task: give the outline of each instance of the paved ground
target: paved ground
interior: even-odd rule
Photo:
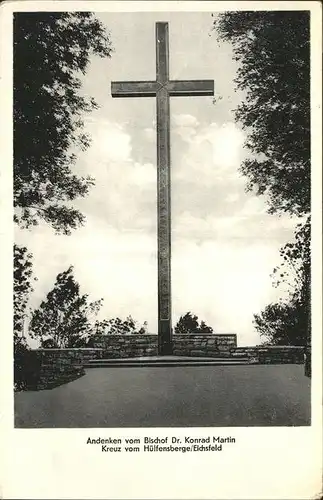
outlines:
[[[304,376],[304,367],[300,365],[261,365],[259,366],[228,366],[141,368],[92,368],[80,379],[51,390],[32,392],[23,392],[15,394],[15,427],[69,428],[102,427],[144,427],[263,426],[297,426],[310,424],[310,379]]]

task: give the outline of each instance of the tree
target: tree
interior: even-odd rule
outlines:
[[[14,386],[15,390],[23,390],[27,388],[28,383],[32,383],[35,374],[30,363],[30,351],[24,333],[24,327],[27,314],[27,308],[30,295],[33,290],[32,284],[37,278],[33,276],[32,261],[32,254],[28,252],[26,247],[15,244],[13,249],[14,251],[13,291],[13,304],[14,314],[13,318],[14,336]]]
[[[33,290],[32,283],[37,278],[33,277],[32,264],[32,254],[28,253],[27,249],[28,248],[14,244],[14,269],[13,292],[14,318],[13,317],[14,329],[14,342],[22,342],[24,337],[24,324],[26,316],[26,311],[30,294]]]
[[[308,214],[310,210],[310,13],[305,11],[241,11],[219,14],[215,19],[214,24],[219,40],[231,42],[235,59],[239,64],[235,81],[237,88],[243,92],[245,96],[235,113],[235,118],[247,132],[247,140],[245,146],[253,156],[242,163],[241,171],[248,179],[247,190],[255,189],[258,194],[267,196],[270,213],[286,212],[298,215]]]
[[[96,334],[105,335],[114,335],[137,334],[145,334],[147,331],[147,322],[145,321],[143,325],[139,326],[137,321],[134,320],[130,314],[125,320],[120,319],[119,317],[110,319],[106,319],[102,321],[96,321],[95,326],[95,330]]]
[[[176,334],[183,334],[206,333],[213,333],[212,327],[207,326],[203,320],[199,325],[198,317],[190,312],[187,312],[186,314],[180,317],[176,325],[174,330]]]
[[[235,81],[237,89],[244,94],[243,100],[235,112],[235,119],[247,133],[246,147],[251,155],[242,164],[241,171],[248,179],[247,190],[254,189],[258,195],[266,195],[270,213],[287,213],[301,217],[310,214],[310,13],[306,11],[243,11],[222,13],[213,20],[219,40],[231,42],[235,59],[239,65]],[[284,342],[298,345],[310,341],[310,222],[309,217],[305,223],[298,227],[295,234],[295,241],[286,245],[281,250],[283,264],[274,270],[276,286],[289,286],[289,298],[267,306],[263,312],[255,316],[255,327],[271,344]]]
[[[274,286],[279,287],[287,287],[288,292],[288,298],[277,303],[268,305],[260,314],[254,316],[254,324],[258,332],[272,344],[283,345],[305,345],[310,339],[311,324],[310,295],[311,288],[310,269],[311,254],[310,243],[311,222],[308,216],[305,221],[297,226],[294,241],[286,244],[280,251],[282,259],[282,264],[274,269],[273,274],[274,282]]]
[[[93,318],[98,312],[102,304],[103,299],[98,300],[93,302],[89,302],[88,295],[81,295],[79,285],[73,275],[73,267],[71,266],[65,271],[59,274],[56,279],[53,289],[47,295],[46,300],[42,301],[38,309],[34,311],[31,319],[29,332],[32,338],[40,338],[43,347],[80,347],[85,345],[88,337],[92,333],[93,323]]]
[[[304,318],[304,312],[299,302],[290,301],[286,302],[281,301],[277,303],[268,305],[259,315],[254,315],[254,324],[261,337],[266,338],[265,343],[273,345],[305,345],[307,338],[307,329],[306,318]]]
[[[290,292],[292,299],[296,300],[305,305],[310,297],[310,288],[311,250],[310,244],[311,240],[311,218],[309,215],[303,222],[297,225],[295,233],[294,241],[288,243],[279,251],[282,258],[282,264],[273,270],[274,283],[276,287],[286,284],[290,287]]]
[[[204,321],[201,321],[199,328],[199,333],[204,333],[206,334],[211,333],[209,334],[213,333],[213,331],[212,327],[208,326]]]
[[[14,190],[15,220],[22,228],[38,224],[40,220],[44,220],[52,225],[57,232],[69,233],[71,229],[83,223],[84,216],[70,204],[77,197],[86,195],[94,181],[89,177],[79,177],[71,171],[77,157],[74,152],[78,149],[85,150],[89,144],[89,137],[83,133],[83,115],[98,107],[94,99],[83,96],[79,93],[81,86],[80,74],[85,74],[92,54],[102,57],[109,57],[112,51],[108,33],[104,26],[90,12],[23,12],[14,14]]]

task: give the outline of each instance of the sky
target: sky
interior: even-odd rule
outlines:
[[[57,274],[73,265],[82,293],[88,293],[91,299],[105,298],[98,318],[127,317],[130,313],[140,324],[147,320],[149,333],[157,333],[157,198],[155,98],[112,99],[111,94],[111,80],[155,80],[155,22],[169,21],[170,79],[213,79],[215,83],[215,100],[211,97],[171,97],[172,243],[172,288],[173,326],[182,314],[191,311],[212,327],[215,333],[237,333],[239,346],[259,344],[261,340],[252,323],[253,315],[278,298],[278,291],[272,286],[271,271],[280,262],[279,248],[292,238],[296,220],[267,214],[266,199],[244,191],[247,179],[238,172],[239,167],[248,154],[243,146],[246,135],[234,121],[233,111],[243,97],[234,87],[234,79],[237,68],[230,44],[218,43],[212,28],[211,12],[149,13],[101,13],[97,15],[110,31],[114,52],[111,59],[92,58],[89,70],[83,80],[82,92],[95,98],[100,108],[86,117],[85,125],[92,138],[91,147],[85,152],[79,152],[74,171],[80,175],[92,175],[97,182],[88,196],[73,203],[86,217],[86,224],[68,236],[56,235],[51,227],[43,223],[29,231],[16,229],[15,238],[17,243],[26,245],[34,257],[34,273],[38,277],[30,303],[36,308],[53,286]]]

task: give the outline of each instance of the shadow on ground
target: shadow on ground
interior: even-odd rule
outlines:
[[[159,367],[111,368],[94,368],[87,370],[86,375],[80,379],[51,390],[23,392],[15,394],[15,426],[22,428],[69,428],[122,427],[163,427],[292,426],[310,425],[310,379],[304,376],[304,367],[300,365],[256,365],[250,366]]]

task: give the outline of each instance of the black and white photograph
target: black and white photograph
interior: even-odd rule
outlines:
[[[311,425],[311,152],[310,101],[310,10],[229,10],[218,12],[209,11],[162,12],[22,11],[13,14],[13,104],[14,230],[13,275],[14,331],[14,419],[16,428],[83,428],[305,426]]]
[[[2,453],[0,495],[3,499],[190,500],[311,500],[321,498],[322,484],[322,56],[322,9],[318,2],[127,1],[25,1],[3,2],[0,11],[1,118],[0,247],[1,278],[0,423]]]

